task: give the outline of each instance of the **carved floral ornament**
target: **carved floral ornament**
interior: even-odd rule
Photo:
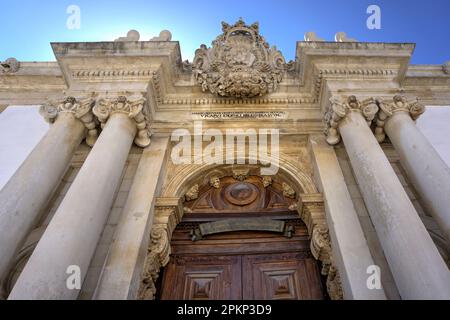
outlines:
[[[284,73],[289,67],[280,51],[277,50],[275,46],[271,47],[259,33],[259,24],[255,23],[249,26],[241,19],[232,26],[222,21],[222,28],[223,34],[219,35],[212,43],[212,47],[208,48],[203,44],[196,50],[192,68],[196,80],[202,86],[202,90],[224,97],[249,98],[265,95],[276,90],[283,77]]]

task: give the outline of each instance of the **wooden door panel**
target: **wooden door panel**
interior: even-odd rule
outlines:
[[[316,299],[323,299],[321,288],[321,283],[318,268],[314,268],[315,263],[313,259],[306,257],[306,253],[289,253],[285,254],[259,255],[243,256],[243,277],[244,285],[243,298],[251,300],[293,300]],[[314,265],[310,265],[312,261]]]
[[[191,256],[189,257],[177,257],[173,258],[164,276],[162,295],[162,300],[238,300],[242,299],[241,283],[241,256]]]

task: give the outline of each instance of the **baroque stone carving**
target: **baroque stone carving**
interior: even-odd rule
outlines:
[[[377,141],[381,143],[385,140],[386,135],[384,131],[384,127],[386,120],[394,114],[400,112],[405,112],[409,114],[414,121],[422,115],[425,111],[425,106],[419,102],[419,99],[417,98],[413,101],[408,101],[405,96],[399,95],[395,95],[393,98],[393,102],[387,102],[381,99],[377,99],[377,104],[379,105],[380,111],[378,112],[375,131],[375,135],[377,139]]]
[[[39,112],[47,122],[54,123],[60,113],[72,113],[78,119],[82,121],[87,129],[86,143],[92,147],[97,139],[98,133],[92,111],[95,102],[94,98],[78,99],[70,96],[61,101],[49,101],[40,107]]]
[[[283,195],[288,198],[295,199],[296,193],[294,189],[288,184],[284,182],[282,184],[283,191]]]
[[[339,274],[334,264],[333,260],[331,242],[325,216],[325,211],[323,202],[323,198],[321,194],[301,194],[301,200],[295,205],[291,205],[292,209],[296,209],[299,213],[302,220],[306,225],[311,239],[310,248],[312,254],[314,258],[322,263],[321,274],[327,277],[327,290],[331,299],[335,300],[339,300],[343,299],[343,293],[341,287]]]
[[[134,140],[135,144],[140,147],[147,147],[150,143],[150,135],[148,131],[144,106],[146,99],[140,95],[131,97],[121,96],[110,99],[105,98],[99,99],[93,109],[93,113],[97,116],[103,128],[105,125],[109,117],[114,113],[121,113],[125,114],[136,122],[138,132]]]
[[[330,99],[331,104],[324,116],[324,122],[326,127],[325,132],[326,137],[327,135],[327,141],[330,145],[334,145],[340,142],[339,128],[338,130],[340,121],[350,112],[355,111],[360,112],[364,116],[369,126],[375,117],[375,116],[379,109],[379,108],[374,98],[369,98],[364,100],[360,102],[355,96],[349,96],[346,102],[342,103],[339,99],[335,98],[334,97]]]
[[[20,62],[14,58],[9,58],[4,61],[0,63],[0,73],[7,74],[16,73],[20,68]]]
[[[287,68],[284,58],[275,46],[271,47],[259,33],[259,24],[255,23],[249,26],[241,19],[232,26],[222,21],[222,28],[223,34],[217,37],[210,48],[203,44],[196,50],[192,68],[197,82],[202,86],[202,90],[224,97],[247,98],[262,96],[276,90]]]
[[[196,200],[198,198],[199,194],[199,186],[200,185],[196,184],[192,186],[185,195],[185,201],[189,201]]]
[[[273,181],[272,177],[268,176],[264,176],[262,177],[262,181],[264,188],[270,187],[268,186],[272,185]]]
[[[160,269],[166,266],[169,262],[171,251],[170,243],[173,232],[176,226],[181,220],[183,209],[179,198],[158,198],[155,210],[155,214],[154,223],[150,235],[150,241],[147,254],[145,261],[141,284],[138,295],[138,299],[143,300],[153,300],[156,292],[155,284],[159,276]]]
[[[212,176],[210,179],[209,184],[213,187],[217,189],[221,188],[220,187],[220,178],[216,176]]]
[[[250,169],[248,168],[232,168],[233,178],[237,180],[242,182],[248,178]]]

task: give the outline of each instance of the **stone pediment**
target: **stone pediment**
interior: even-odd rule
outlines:
[[[277,50],[275,46],[271,47],[259,33],[259,24],[255,23],[249,26],[241,19],[232,26],[222,21],[222,29],[223,33],[214,40],[210,49],[203,45],[196,51],[192,67],[195,78],[202,87],[203,91],[208,91],[221,97],[250,98],[265,95],[276,90],[283,77],[284,72],[287,68],[283,55]]]

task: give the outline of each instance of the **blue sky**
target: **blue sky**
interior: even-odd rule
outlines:
[[[409,0],[373,1],[359,0],[299,0],[285,1],[281,0],[239,1],[234,0],[184,1],[155,1],[73,0],[69,1],[29,0],[17,0],[11,1],[1,0],[4,11],[0,22],[1,37],[0,48],[0,61],[12,56],[22,61],[48,61],[55,60],[49,42],[94,41],[110,41],[126,34],[129,29],[137,29],[141,34],[141,40],[148,40],[162,29],[169,29],[173,35],[173,40],[180,41],[183,59],[191,59],[196,48],[203,43],[209,45],[216,36],[221,33],[221,20],[233,23],[241,16],[248,24],[259,20],[261,33],[271,45],[276,45],[283,53],[287,60],[295,58],[295,41],[302,40],[305,32],[314,31],[321,37],[332,41],[336,32],[345,31],[348,35],[361,41],[374,42],[413,42],[418,44],[411,63],[420,64],[440,64],[450,60],[450,0],[433,0],[423,1]],[[381,30],[369,30],[366,25],[366,21],[369,16],[366,12],[367,7],[373,3],[381,8]],[[69,15],[65,11],[69,5],[78,5],[81,11],[81,28],[77,30],[70,30],[65,26]]]

